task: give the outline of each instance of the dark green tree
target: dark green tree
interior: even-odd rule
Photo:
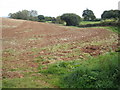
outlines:
[[[84,9],[82,16],[83,16],[85,21],[94,21],[96,18],[92,10],[86,9],[85,11]]]
[[[119,28],[120,26],[120,9],[118,12],[118,18]]]
[[[42,15],[38,15],[38,21],[45,21],[45,17]]]
[[[46,16],[45,19],[45,21],[52,21],[52,17]]]
[[[115,19],[119,19],[120,15],[120,10],[110,10],[108,11],[104,11],[102,15],[101,16],[102,19],[110,19],[114,18]]]
[[[45,16],[45,21],[49,21],[52,22],[56,21],[55,17]]]
[[[80,16],[73,13],[67,13],[65,14],[64,14],[61,16],[61,20],[65,21],[67,26],[75,26],[79,25],[79,24],[81,20]]]

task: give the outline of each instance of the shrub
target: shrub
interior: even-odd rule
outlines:
[[[85,62],[72,72],[73,73],[68,74],[62,78],[60,80],[60,86],[63,88],[120,88],[119,85],[120,87],[120,68],[118,62],[118,54],[112,53],[106,55],[105,56],[101,56],[97,58],[94,58],[90,60]]]
[[[60,24],[64,24],[64,22],[65,21],[61,20],[61,16],[57,16],[59,17],[56,17],[55,21],[51,22],[53,23]]]
[[[75,26],[79,25],[79,24],[81,20],[80,16],[77,15],[72,13],[67,13],[65,14],[64,14],[60,17],[62,18],[60,19],[65,21],[67,26]]]
[[[38,21],[43,22],[45,21],[45,17],[42,15],[38,15],[37,18],[38,16]]]

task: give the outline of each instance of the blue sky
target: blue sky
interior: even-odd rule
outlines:
[[[40,14],[47,16],[53,16],[55,17],[63,14],[64,13],[75,13],[81,16],[82,16],[82,12],[87,8],[91,10],[93,10],[94,13],[97,18],[100,18],[102,13],[104,12],[102,11],[114,9],[118,9],[118,3],[120,0],[1,0],[0,3],[0,17],[7,16],[8,16],[9,13],[13,13],[18,11],[21,10],[27,9],[28,10],[37,10],[39,15]]]

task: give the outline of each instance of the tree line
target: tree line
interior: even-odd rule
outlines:
[[[112,10],[104,11],[101,15],[101,19],[99,19],[98,20],[94,14],[95,13],[91,10],[88,9],[84,10],[82,16],[84,18],[82,18],[78,15],[74,13],[66,13],[60,16],[55,17],[57,18],[53,17],[41,15],[38,15],[37,11],[35,10],[30,10],[32,11],[25,10],[19,11],[15,13],[11,13],[8,15],[10,18],[17,19],[29,20],[33,21],[44,22],[50,22],[60,24],[66,23],[67,26],[78,26],[79,24],[82,20],[87,21],[100,21],[102,19],[103,20],[110,19],[114,19],[118,21],[119,23],[120,21],[120,10]]]

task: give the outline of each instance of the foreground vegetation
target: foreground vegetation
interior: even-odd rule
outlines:
[[[120,68],[118,58],[120,58],[118,54],[118,52],[112,52],[96,57],[92,57],[87,60],[83,60],[67,61],[63,61],[52,64],[48,66],[48,69],[41,69],[39,68],[40,71],[36,73],[40,76],[34,76],[36,75],[30,76],[30,73],[26,74],[26,77],[20,78],[7,79],[3,79],[3,88],[19,88],[23,87],[32,88],[48,88],[52,87],[67,88],[120,88],[120,77],[119,79],[120,73]]]
[[[118,53],[110,52],[112,53],[107,53],[104,55],[93,58],[93,57],[87,60],[80,60],[72,61],[64,62],[66,61],[55,63],[57,64],[50,65],[48,69],[40,71],[42,73],[46,75],[50,75],[55,78],[52,78],[50,79],[50,83],[57,85],[62,88],[119,88],[120,82],[120,77],[119,79],[120,74],[120,70],[118,58],[119,58]],[[56,78],[60,78],[58,79],[54,79]]]

